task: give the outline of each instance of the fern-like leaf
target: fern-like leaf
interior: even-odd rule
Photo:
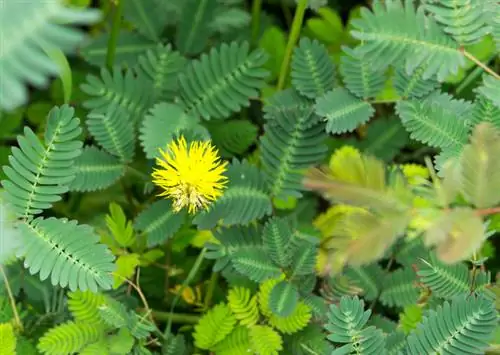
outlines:
[[[492,302],[481,297],[464,295],[454,299],[451,303],[447,302],[437,308],[436,311],[429,311],[429,313],[413,333],[408,336],[407,354],[414,355],[438,353],[445,354],[455,354],[459,353],[470,354],[483,354],[489,342],[497,325],[497,313]]]
[[[37,218],[29,223],[23,223],[19,225],[23,241],[23,245],[17,254],[25,257],[24,264],[31,274],[39,273],[40,280],[46,280],[50,275],[52,284],[64,287],[69,286],[71,291],[79,290],[83,291],[90,290],[96,293],[99,288],[110,289],[113,281],[110,273],[114,271],[113,255],[105,245],[99,243],[99,236],[95,234],[91,227],[87,225],[78,225],[75,220],[57,219],[52,217],[47,219]]]
[[[242,43],[232,42],[229,44],[223,43],[219,48],[214,48],[207,54],[202,54],[199,60],[192,61],[183,74],[179,77],[180,93],[184,106],[191,114],[200,116],[206,119],[219,119],[226,118],[231,114],[249,105],[249,99],[258,96],[258,92],[264,85],[267,72],[261,68],[267,59],[267,55],[259,49],[249,53],[249,45],[246,41]]]
[[[304,303],[300,301],[293,310],[294,311],[287,316],[280,316],[276,314],[272,314],[269,319],[269,324],[281,332],[285,334],[291,334],[295,333],[304,328],[308,325],[312,317],[311,308]]]
[[[471,126],[475,126],[482,122],[490,122],[498,129],[500,129],[500,106],[494,105],[492,101],[481,95],[478,95],[474,103],[474,107],[471,112],[470,123]]]
[[[39,1],[27,3],[12,1],[3,3],[0,21],[0,34],[15,33],[15,36],[4,36],[2,40],[2,51],[0,58],[0,108],[9,111],[27,102],[27,83],[42,88],[48,84],[49,76],[60,73],[61,68],[46,54],[52,47],[68,53],[73,52],[77,45],[81,43],[84,38],[82,31],[76,29],[76,25],[90,25],[99,20],[100,12],[93,9],[67,7],[62,0],[55,1]],[[24,23],[23,27],[18,25]]]
[[[254,325],[258,322],[259,318],[259,311],[258,307],[257,296],[251,296],[251,292],[249,289],[241,287],[236,287],[229,290],[227,298],[229,306],[234,315],[239,321],[241,325],[245,326],[250,327]]]
[[[421,64],[410,73],[407,72],[403,65],[396,66],[394,78],[394,87],[397,93],[404,99],[416,99],[424,97],[433,91],[439,86],[439,82],[434,77],[426,79],[423,78],[427,64]]]
[[[326,153],[324,125],[317,122],[311,108],[289,112],[288,110],[280,121],[264,125],[265,134],[261,139],[261,156],[263,169],[270,187],[272,196],[285,198],[290,197],[300,197],[303,189],[301,181],[303,177],[304,170],[320,162]]]
[[[445,32],[449,34],[459,43],[463,45],[469,45],[477,42],[490,33],[491,29],[487,23],[487,16],[485,12],[485,6],[482,1],[468,0],[426,0],[424,3],[424,9],[433,15],[435,20],[443,26]]]
[[[323,118],[326,122],[326,132],[338,134],[352,131],[359,126],[369,121],[375,112],[374,108],[367,102],[359,99],[343,88],[337,88],[317,99],[315,109],[317,115]]]
[[[290,88],[277,92],[266,99],[263,109],[263,116],[269,124],[273,125],[278,124],[283,125],[288,121],[288,117],[293,117],[292,115],[296,112],[307,112],[312,106],[311,100],[308,99],[300,95],[297,91],[292,88]],[[310,124],[314,124],[318,121],[314,118],[310,120]]]
[[[16,338],[13,327],[11,323],[0,323],[0,353],[3,355],[16,355]]]
[[[123,11],[125,19],[133,23],[139,32],[147,38],[156,41],[160,41],[160,36],[164,26],[167,22],[165,18],[167,14],[166,10],[161,3],[155,0],[144,1],[138,0],[124,0]]]
[[[5,190],[4,200],[12,205],[12,210],[20,217],[27,219],[34,215],[40,214],[44,210],[50,208],[52,204],[60,200],[62,194],[68,191],[70,183],[75,179],[74,161],[81,153],[82,142],[78,139],[82,131],[80,127],[79,119],[74,116],[74,109],[66,105],[55,107],[48,113],[48,121],[43,144],[28,126],[24,128],[24,136],[19,136],[18,141],[20,148],[12,147],[12,154],[9,158],[10,166],[5,166],[4,171],[8,179],[1,182]]]
[[[264,224],[263,235],[263,243],[273,261],[278,265],[282,267],[287,267],[291,262],[291,255],[289,245],[293,232],[288,219],[284,218],[272,218]]]
[[[346,344],[332,352],[332,355],[337,355],[351,353],[356,350],[360,354],[382,354],[385,346],[385,339],[381,331],[372,326],[364,328],[371,314],[371,311],[364,311],[364,302],[356,297],[342,297],[339,305],[331,305],[328,315],[329,322],[325,325],[325,329],[331,334],[326,337],[333,342],[337,343]]]
[[[383,2],[379,0],[373,2],[373,13],[364,7],[361,11],[361,18],[351,21],[353,28],[351,34],[362,43],[355,49],[371,60],[372,67],[377,70],[402,61],[410,75],[419,65],[426,64],[422,76],[423,80],[436,76],[441,81],[451,74],[456,74],[459,68],[465,66],[465,60],[458,48],[458,44],[446,35],[435,21],[425,16],[423,7],[415,8],[412,0],[390,0]]]
[[[293,254],[291,255],[290,276],[292,278],[296,278],[297,276],[301,276],[313,274],[315,267],[317,263],[317,249],[314,244],[307,240],[300,240],[295,243]]]
[[[390,273],[388,278],[384,280],[382,293],[380,295],[380,301],[384,304],[391,307],[404,307],[411,304],[415,304],[419,297],[420,292],[416,285],[417,282],[415,272],[411,269],[402,268]]]
[[[450,299],[457,295],[464,294],[470,292],[469,279],[469,272],[467,267],[463,263],[459,263],[452,265],[446,265],[438,261],[434,255],[431,255],[430,260],[428,261],[422,259],[417,272],[420,282],[431,289],[434,294],[445,299]]]
[[[154,102],[163,101],[174,98],[178,83],[177,79],[186,64],[186,60],[177,52],[172,50],[171,44],[159,44],[154,49],[150,49],[138,58],[138,65],[135,71],[148,78],[152,83]]]
[[[336,83],[335,68],[332,61],[329,56],[326,47],[315,40],[311,40],[305,37],[300,40],[298,47],[295,48],[291,66],[291,73],[292,83],[296,90],[303,95],[311,99],[321,96],[332,89]]]
[[[113,156],[95,146],[88,146],[83,149],[83,153],[76,159],[74,164],[75,168],[75,178],[71,183],[69,187],[70,191],[76,191],[83,192],[101,190],[111,186],[125,174],[125,165]]]
[[[135,76],[133,70],[127,70],[123,75],[120,67],[114,67],[111,72],[101,67],[100,77],[93,75],[87,75],[86,82],[80,85],[81,90],[90,96],[83,104],[84,107],[90,110],[92,115],[106,115],[110,111],[110,107],[117,107],[111,111],[121,112],[120,119],[130,124],[134,124],[142,117],[144,113],[151,105],[154,98],[150,93],[151,82],[143,76]]]
[[[147,208],[138,215],[135,221],[135,229],[147,236],[147,244],[149,247],[161,244],[174,235],[181,227],[185,220],[186,213],[184,212],[175,213],[173,210],[171,201],[167,200],[160,200],[147,207]]]
[[[93,293],[89,291],[81,292],[83,291],[77,291],[73,292],[68,292],[68,308],[74,318],[77,322],[81,322],[93,324],[97,324],[101,322],[101,319],[99,315],[99,307],[106,303],[106,299],[105,296],[99,293]]]
[[[283,280],[282,276],[281,278],[277,278],[269,279],[261,283],[259,287],[259,291],[258,295],[260,310],[262,314],[268,317],[272,316],[272,311],[269,304],[270,300],[270,296],[273,289],[279,282]]]
[[[236,324],[236,319],[231,310],[226,304],[220,303],[206,313],[195,327],[193,335],[196,347],[203,349],[210,349],[229,335],[233,330]]]
[[[386,79],[383,71],[375,71],[371,65],[370,60],[364,57],[358,52],[348,47],[342,47],[343,53],[341,57],[340,71],[343,77],[343,80],[347,89],[354,95],[362,99],[374,98],[384,87]]]
[[[213,348],[215,354],[220,355],[248,355],[251,350],[250,338],[249,329],[245,327],[241,326],[237,326],[233,331]],[[178,355],[173,353],[170,355]]]
[[[375,299],[379,294],[384,286],[383,281],[385,276],[384,271],[379,264],[375,263],[362,267],[356,267],[358,268],[351,267],[347,268],[344,275],[347,276],[352,283],[363,290],[363,296],[365,300],[371,301]]]
[[[107,112],[91,112],[86,121],[87,126],[90,133],[101,147],[105,149],[109,153],[119,158],[120,162],[125,163],[132,161],[135,153],[135,134],[133,125],[125,116],[124,111],[113,103],[108,106]]]
[[[293,355],[331,354],[333,347],[326,339],[320,326],[315,324],[311,324],[299,332],[284,337],[285,353]]]
[[[283,350],[283,342],[281,336],[274,330],[270,327],[263,325],[256,325],[250,329],[250,341],[252,349],[255,354],[264,355],[278,355],[279,351]]]
[[[259,249],[255,248],[256,249],[249,249],[240,251],[234,254],[232,261],[233,265],[238,272],[246,276],[251,280],[258,282],[266,281],[264,280],[277,277],[281,274],[280,268],[276,265]]]
[[[39,340],[37,348],[41,352],[48,355],[69,354],[76,353],[83,349],[87,345],[95,342],[104,335],[102,329],[94,324],[82,323],[75,323],[70,321],[52,328],[42,336]]]
[[[161,148],[164,152],[169,143],[183,132],[188,132],[202,138],[209,138],[209,134],[207,130],[199,124],[198,118],[186,113],[177,105],[165,102],[161,102],[152,107],[147,114],[140,128],[140,134],[139,138],[146,154],[147,158],[152,159],[160,156],[159,149]]]
[[[268,194],[263,174],[258,168],[252,165],[245,160],[240,162],[234,158],[225,174],[228,178],[227,188],[222,196],[210,205],[209,209],[201,212],[194,218],[194,223],[201,229],[208,229],[213,228],[220,220],[222,225],[229,226],[237,224],[244,225],[268,215],[272,213],[272,206],[270,198]]]
[[[467,139],[468,131],[467,126],[465,121],[460,119],[461,115],[458,110],[461,105],[457,104],[457,110],[449,110],[445,105],[450,103],[444,95],[435,101],[426,100],[422,102],[418,101],[399,101],[396,106],[396,111],[405,127],[410,133],[411,138],[431,146],[441,148],[454,148],[463,146]]]

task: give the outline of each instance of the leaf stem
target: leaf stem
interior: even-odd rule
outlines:
[[[206,248],[203,248],[194,263],[186,278],[182,284],[175,297],[171,305],[170,309],[169,314],[173,314],[173,312],[184,290],[189,284],[192,280],[200,268],[207,250]],[[172,318],[169,318],[167,325],[164,332],[165,342],[167,339],[171,332],[171,328],[173,320]]]
[[[500,207],[494,207],[490,208],[482,209],[476,211],[478,215],[482,216],[486,216],[494,214],[496,214],[500,213]]]
[[[252,22],[251,26],[252,32],[252,46],[257,46],[260,29],[260,19],[262,3],[262,0],[253,0],[252,5]]]
[[[463,55],[468,59],[470,60],[494,77],[499,80],[500,80],[500,75],[498,75],[498,74],[483,63],[473,55],[467,51],[463,48],[459,49]]]
[[[115,0],[114,5],[115,3],[115,9],[112,21],[112,26],[108,43],[106,57],[106,65],[108,70],[112,70],[114,64],[117,42],[120,30],[122,13],[123,6],[122,5],[123,0]]]
[[[151,314],[152,314],[153,318],[159,321],[171,321],[172,323],[183,324],[196,324],[199,320],[201,316],[191,314],[177,313],[166,312],[160,311],[152,310]],[[142,312],[147,311],[144,309],[140,309],[137,311]]]
[[[278,92],[284,88],[293,52],[296,43],[300,35],[306,9],[308,4],[308,0],[300,0],[295,12],[292,25],[291,30],[286,48],[285,53],[284,59],[281,65],[281,68],[277,86]]]
[[[146,182],[147,182],[151,181],[151,177],[146,174],[130,166],[127,166],[126,169],[130,174],[135,176]]]
[[[213,295],[218,278],[218,274],[217,272],[213,272],[210,279],[206,294],[205,293],[204,304],[204,308],[206,312],[210,308],[213,296]]]
[[[14,297],[6,274],[3,267],[0,264],[0,272],[4,281],[7,293],[13,313],[16,325],[21,331],[23,328],[22,322],[18,313]]]

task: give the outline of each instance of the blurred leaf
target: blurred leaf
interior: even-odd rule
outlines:
[[[21,131],[21,125],[25,111],[25,107],[20,107],[13,111],[8,113],[0,111],[0,138],[9,136],[15,131]]]
[[[305,26],[305,30],[308,35],[319,40],[329,46],[336,44],[340,46],[340,42],[342,41],[344,29],[342,20],[339,14],[332,9],[324,6],[317,11],[318,17],[313,17],[307,20]]]
[[[259,47],[266,51],[270,57],[266,63],[264,67],[269,70],[271,74],[268,78],[268,82],[274,81],[279,75],[285,52],[286,44],[286,35],[284,31],[279,27],[275,26],[269,26],[264,32],[262,36],[259,41]]]
[[[49,48],[45,49],[46,53],[59,68],[59,77],[61,80],[63,92],[63,103],[69,104],[72,94],[72,86],[73,88],[72,79],[72,70],[70,65],[64,53],[60,49],[56,48]]]
[[[129,279],[134,275],[136,267],[140,265],[140,255],[133,253],[135,254],[127,254],[121,255],[117,258],[116,263],[116,271],[115,271],[113,288],[116,289],[126,281],[123,279]]]

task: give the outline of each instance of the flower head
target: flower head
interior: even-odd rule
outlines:
[[[222,195],[222,191],[228,179],[223,174],[226,170],[227,162],[221,162],[216,148],[209,142],[202,142],[198,141],[190,143],[188,148],[185,138],[182,136],[176,141],[172,141],[168,146],[166,152],[160,149],[161,157],[157,158],[156,162],[159,167],[155,169],[152,175],[153,179],[153,183],[160,187],[165,191],[158,196],[165,196],[174,200],[173,207],[176,212],[180,211],[183,207],[188,207],[189,213],[194,213],[201,208],[207,209],[208,205]]]

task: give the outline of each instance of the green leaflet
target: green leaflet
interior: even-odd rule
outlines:
[[[417,280],[415,272],[411,269],[402,268],[390,273],[387,278],[384,278],[382,291],[380,295],[380,301],[385,305],[392,307],[396,306],[399,307],[404,307],[416,303],[419,297],[420,291],[416,286]]]
[[[211,349],[232,332],[236,324],[236,319],[227,305],[223,303],[220,303],[205,314],[196,326],[193,336],[197,347],[203,349]]]
[[[283,218],[272,218],[265,224],[263,232],[263,244],[274,263],[275,263],[281,267],[286,267],[291,263],[292,259],[291,251],[289,247],[293,231],[290,225],[290,220]]]
[[[168,200],[160,200],[155,202],[139,214],[136,219],[134,225],[135,229],[147,236],[147,244],[149,247],[161,244],[174,235],[181,227],[185,220],[186,212],[182,211],[175,213],[172,208],[172,203]]]
[[[380,70],[377,71],[373,69],[370,59],[365,57],[359,52],[357,52],[348,47],[343,46],[341,59],[340,70],[347,89],[354,95],[362,99],[366,99],[374,97],[382,90],[385,84],[386,78],[384,71]]]
[[[207,120],[212,119],[223,119],[238,111],[243,107],[248,107],[250,98],[258,96],[259,91],[264,85],[268,72],[261,69],[268,57],[262,50],[258,49],[251,52],[248,42],[231,42],[211,49],[209,53],[202,54],[200,58],[191,62],[179,78],[180,94],[183,104],[187,111],[194,115],[200,116]],[[201,3],[214,0],[206,0]]]
[[[317,99],[315,109],[317,115],[323,118],[326,122],[326,132],[338,134],[352,131],[362,124],[368,122],[375,112],[372,106],[368,103],[359,99],[343,88],[336,88]]]
[[[411,73],[423,63],[427,63],[428,65],[422,75],[423,80],[435,76],[441,81],[450,74],[457,73],[458,69],[465,65],[465,59],[458,49],[458,45],[442,31],[440,27],[430,18],[425,16],[423,7],[415,9],[412,0],[388,0],[383,3],[379,0],[373,2],[373,13],[364,7],[361,11],[361,18],[352,21],[353,30],[351,32],[352,36],[363,42],[355,49],[370,59],[370,62],[375,70],[381,69],[398,62],[403,61],[408,72]]]
[[[111,272],[116,268],[113,263],[114,257],[106,246],[99,243],[99,238],[89,225],[78,225],[76,221],[69,221],[65,219],[56,219],[52,217],[47,219],[38,218],[28,223],[19,224],[23,245],[17,255],[25,257],[25,267],[29,269],[31,274],[39,273],[40,280],[45,280],[50,276],[52,284],[67,287],[72,291],[79,290],[83,291],[90,290],[96,293],[98,289],[110,289],[112,282]]]
[[[74,163],[75,171],[75,178],[71,183],[69,187],[70,191],[77,191],[82,192],[102,190],[116,183],[125,173],[125,165],[120,162],[118,158],[95,146],[86,146],[80,156],[76,158]]]
[[[49,330],[40,339],[37,347],[39,351],[45,354],[52,355],[63,353],[75,353],[81,351],[85,346],[95,342],[101,337],[102,329],[94,324],[88,323],[77,323],[69,321]]]
[[[488,16],[486,5],[487,1],[454,0],[444,0],[437,2],[432,0],[424,2],[424,9],[429,12],[436,21],[442,25],[445,32],[449,34],[459,43],[465,45],[474,43],[480,40],[481,38],[490,33],[491,29],[487,22]]]
[[[44,210],[50,208],[52,204],[60,200],[62,194],[67,192],[70,184],[75,177],[74,161],[81,153],[82,143],[79,139],[82,131],[79,119],[74,116],[74,109],[66,105],[59,107],[54,107],[47,116],[48,121],[43,144],[29,127],[25,127],[23,136],[18,136],[18,141],[20,148],[13,146],[9,160],[10,164],[3,169],[8,179],[1,182],[5,190],[4,196],[5,202],[10,203],[13,211],[20,217],[27,219],[34,215],[40,214]]]
[[[417,330],[416,330],[408,336],[406,350],[408,354],[428,354],[438,351],[446,354],[461,353],[483,353],[486,348],[494,330],[497,324],[497,314],[491,301],[481,297],[463,295],[455,298],[450,302],[445,302],[442,306],[438,306],[436,311],[430,311]],[[458,318],[456,314],[462,314]]]
[[[220,157],[229,158],[243,154],[256,142],[258,134],[258,127],[247,120],[229,120],[222,125],[218,122],[207,122],[206,126],[207,126],[212,141],[219,150]]]
[[[304,96],[308,98],[313,99],[324,94],[332,89],[336,83],[335,68],[329,56],[325,46],[321,44],[316,40],[311,41],[309,38],[302,38],[299,43],[298,47],[295,48],[291,66],[291,73],[292,83],[296,90]]]
[[[297,305],[299,297],[298,291],[296,287],[292,284],[285,281],[281,281],[272,288],[269,298],[269,307],[273,313],[280,317],[286,317],[291,315],[294,311]]]
[[[16,337],[14,331],[13,325],[10,323],[0,323],[0,347],[3,355],[16,355]]]

